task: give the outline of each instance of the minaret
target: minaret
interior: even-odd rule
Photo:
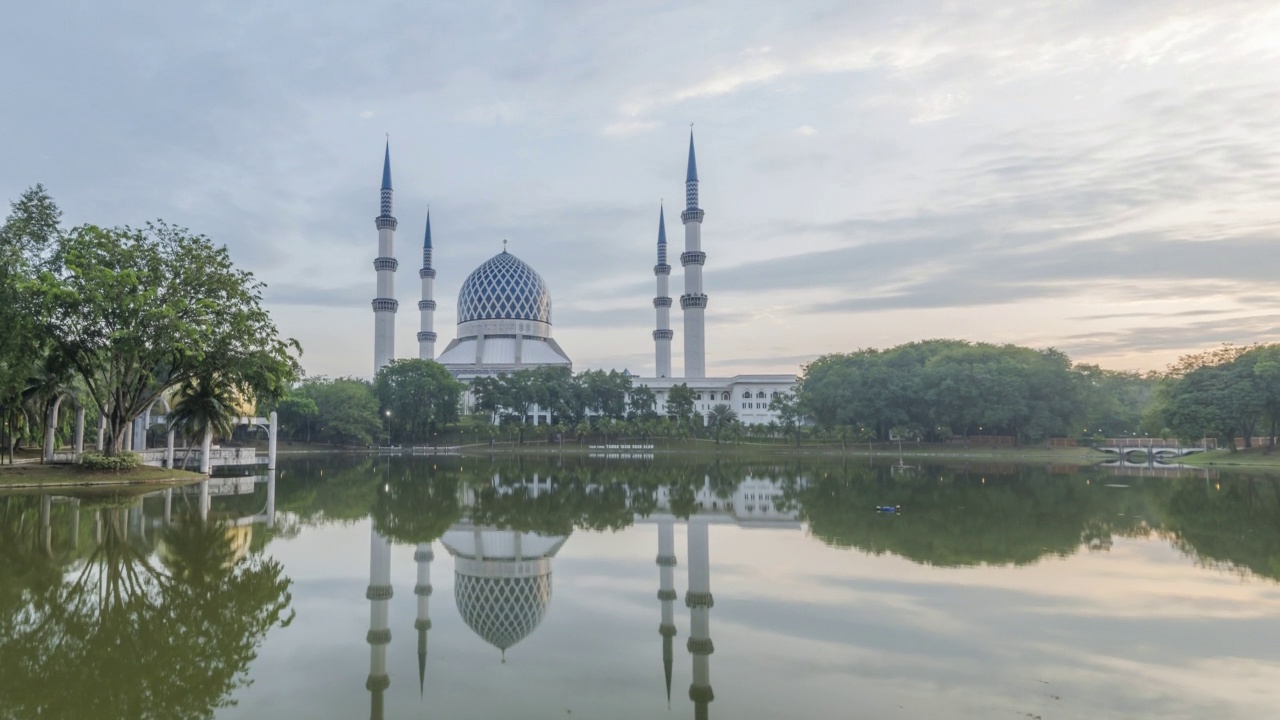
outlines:
[[[691,517],[687,526],[688,570],[688,589],[685,600],[691,615],[690,636],[686,647],[693,657],[693,678],[688,695],[695,704],[695,720],[705,720],[707,716],[707,706],[714,698],[709,675],[709,656],[714,650],[709,629],[709,611],[715,604],[710,589],[708,522]]]
[[[677,559],[674,553],[674,522],[671,518],[658,521],[658,544],[659,548],[656,562],[660,569],[660,589],[657,596],[661,603],[661,623],[658,629],[663,641],[662,654],[667,700],[670,706],[673,659],[672,639],[677,632],[673,618],[673,603],[677,596],[673,583],[673,577]]]
[[[375,323],[374,374],[391,362],[395,355],[394,346],[395,316],[399,304],[394,295],[394,276],[399,262],[394,258],[393,237],[398,222],[392,214],[392,189],[388,141],[384,157],[384,164],[380,195],[380,213],[374,221],[378,230],[379,255],[374,261],[374,268],[377,274],[377,296],[372,301]]]
[[[431,627],[428,604],[433,588],[430,581],[430,565],[434,557],[433,551],[430,543],[419,543],[413,558],[418,566],[417,584],[413,590],[417,598],[417,616],[414,627],[418,635],[418,670],[421,696],[424,688],[426,659],[427,655],[427,634]]]
[[[420,330],[417,335],[419,346],[419,358],[425,360],[434,360],[434,346],[438,335],[433,329],[433,317],[436,304],[433,298],[433,285],[436,274],[432,264],[433,255],[430,216],[428,209],[423,249],[423,265],[419,272],[421,283],[421,299],[418,305],[420,312]]]
[[[664,209],[660,207],[660,215],[657,246],[657,264],[653,267],[656,278],[656,295],[653,302],[656,313],[656,328],[653,334],[655,345],[655,376],[661,378],[671,376],[671,342],[674,336],[669,323],[669,312],[672,302],[669,296],[669,277],[671,268],[667,261],[667,242],[665,228]]]
[[[389,685],[386,661],[387,647],[391,638],[388,622],[388,605],[393,593],[390,581],[390,558],[391,546],[389,540],[380,535],[371,522],[370,580],[365,596],[370,602],[370,627],[366,639],[370,647],[370,669],[365,688],[371,692],[371,720],[381,720],[384,713],[384,693]]]
[[[681,262],[684,269],[684,292],[680,299],[683,316],[684,340],[684,378],[705,378],[705,309],[707,305],[707,296],[703,293],[702,270],[707,255],[701,249],[701,225],[705,212],[698,207],[698,181],[692,132],[691,130],[686,181],[686,209],[680,214],[685,230],[685,251],[681,256]]]

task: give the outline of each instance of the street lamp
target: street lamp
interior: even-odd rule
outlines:
[[[392,412],[388,409],[384,411],[385,422],[384,423],[386,438],[386,442],[388,447],[391,445],[389,429],[389,418]]]

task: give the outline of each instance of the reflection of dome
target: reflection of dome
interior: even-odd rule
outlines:
[[[455,572],[454,595],[458,609],[467,625],[485,641],[504,651],[518,643],[536,629],[548,610],[552,593],[550,561],[568,538],[472,526],[467,522],[452,527],[442,538],[442,543],[454,558]]]
[[[472,321],[501,319],[514,320],[529,320],[551,324],[551,298],[544,280],[525,263],[505,250],[482,264],[467,277],[460,290],[457,311],[458,324]]]
[[[474,577],[458,573],[455,577],[455,600],[465,622],[474,632],[487,642],[504,651],[531,633],[543,620],[551,599],[551,573],[528,577],[506,578]]]

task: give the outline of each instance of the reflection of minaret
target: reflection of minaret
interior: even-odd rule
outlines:
[[[414,590],[417,600],[417,617],[414,626],[418,634],[418,665],[421,697],[424,688],[426,659],[427,653],[427,633],[431,628],[428,603],[433,590],[430,580],[430,565],[434,557],[433,551],[430,543],[420,543],[414,555],[414,559],[418,566],[417,584]]]
[[[667,699],[670,704],[673,658],[672,639],[677,632],[673,619],[673,602],[677,597],[673,584],[674,569],[677,564],[677,559],[674,553],[674,520],[665,519],[658,522],[658,554],[656,562],[660,569],[660,589],[657,596],[661,603],[661,622],[659,630],[663,640],[663,662]]]
[[[371,693],[371,720],[380,720],[383,716],[383,695],[390,683],[386,668],[386,654],[391,635],[388,623],[388,608],[393,592],[390,580],[390,542],[378,533],[376,527],[371,527],[370,581],[365,595],[370,601],[370,628],[367,635],[367,641],[370,646],[370,672],[365,686]]]
[[[710,587],[708,522],[694,518],[690,520],[687,527],[688,569],[688,590],[684,601],[691,612],[690,637],[686,647],[693,656],[693,679],[689,692],[690,699],[695,703],[695,719],[700,720],[707,718],[707,706],[714,699],[709,674],[709,656],[714,650],[709,629],[709,612],[714,603]]]

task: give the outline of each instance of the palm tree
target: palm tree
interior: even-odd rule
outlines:
[[[173,430],[187,439],[188,445],[183,461],[184,469],[191,450],[190,445],[197,438],[202,438],[202,452],[207,465],[207,456],[212,438],[216,435],[230,435],[234,427],[236,399],[230,388],[219,385],[211,376],[186,382],[179,387],[176,402],[168,418],[169,425]]]
[[[738,421],[738,414],[727,404],[721,403],[715,405],[708,411],[707,420],[707,424],[713,431],[716,444],[720,443],[721,437],[724,430],[729,426]]]

